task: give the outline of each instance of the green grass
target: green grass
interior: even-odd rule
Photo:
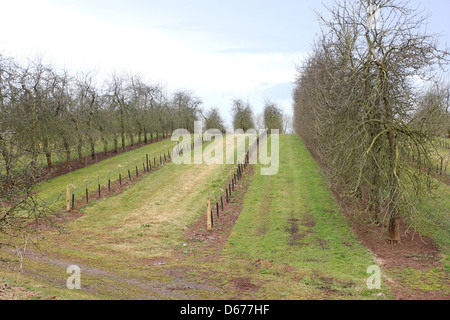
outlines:
[[[52,165],[58,165],[66,162],[66,154],[64,150],[59,152],[52,152]],[[45,155],[42,151],[38,157],[37,161],[39,166],[43,168],[47,166],[47,160]],[[102,140],[96,140],[94,147],[95,153],[104,152],[104,146]],[[83,158],[90,157],[91,155],[91,150],[89,145],[85,142],[82,149],[82,154]],[[74,144],[70,149],[73,159],[78,159],[78,155],[77,146]],[[112,151],[114,148],[113,140],[111,138],[108,142],[108,152]],[[131,146],[131,140],[128,134],[125,138],[125,146],[127,147]],[[62,146],[54,146],[49,149],[62,150]],[[137,134],[134,138],[134,146],[138,145],[138,139]],[[119,137],[119,148],[123,147],[122,146],[122,142]],[[142,139],[141,143],[144,143],[144,138],[142,135],[141,139]],[[162,138],[162,134],[158,134],[158,138]],[[150,139],[148,134],[148,136],[148,142]],[[153,137],[156,139],[156,136]]]
[[[194,245],[185,240],[183,233],[197,219],[205,214],[206,197],[215,195],[215,190],[220,187],[232,166],[182,165],[169,164],[149,175],[121,193],[95,202],[83,209],[84,216],[64,225],[65,232],[46,231],[39,250],[46,255],[44,260],[25,259],[24,268],[39,276],[24,275],[24,280],[45,284],[44,293],[56,294],[62,298],[72,299],[101,298],[174,299],[183,298],[206,299],[376,299],[388,296],[386,289],[371,291],[366,288],[367,268],[375,263],[366,249],[362,247],[339,210],[318,167],[298,136],[280,136],[280,171],[275,176],[260,176],[261,165],[255,165],[255,173],[252,177],[244,175],[244,181],[252,182],[244,199],[242,212],[223,251],[209,250],[194,250]],[[64,289],[66,278],[65,267],[71,264],[80,265],[82,272],[82,286],[87,289],[77,294]],[[66,183],[74,179],[73,173],[50,182],[40,194],[64,192]],[[100,168],[107,173],[109,164],[100,163],[85,175],[93,177]],[[212,242],[217,234],[213,232],[203,241]],[[244,195],[235,194],[233,205],[237,204],[236,200]],[[83,182],[82,169],[77,180]],[[164,265],[154,265],[163,258]],[[116,158],[111,165],[118,165]]]
[[[54,230],[46,230],[45,238],[40,241],[39,254],[45,254],[43,260],[25,258],[24,267],[32,273],[21,276],[21,283],[43,284],[39,291],[47,295],[57,294],[61,299],[112,298],[169,298],[165,285],[169,287],[173,277],[160,273],[158,268],[153,267],[151,259],[172,258],[174,252],[184,243],[183,232],[199,215],[203,214],[210,185],[209,181],[220,179],[221,170],[215,170],[219,166],[193,165],[177,165],[170,163],[142,179],[119,194],[99,200],[84,208],[84,216],[75,220],[64,224],[64,234]],[[71,264],[81,265],[82,271],[82,285],[89,290],[78,293],[64,289],[67,276],[64,268]],[[59,192],[55,181],[52,181],[40,194]],[[153,293],[141,288],[134,281],[154,287]],[[56,179],[63,186],[70,179],[67,174]],[[0,260],[8,257],[8,253],[0,250]],[[14,279],[14,273],[6,273],[7,278]],[[105,171],[109,167],[105,164],[99,163]],[[156,143],[153,148],[158,147]]]
[[[40,198],[46,202],[52,209],[57,211],[65,208],[66,190],[67,185],[71,185],[71,190],[75,195],[76,200],[84,200],[86,186],[90,193],[96,191],[99,183],[102,187],[107,186],[109,178],[112,184],[119,179],[119,172],[122,177],[122,181],[128,180],[128,169],[133,177],[135,177],[135,168],[137,165],[139,174],[142,174],[143,170],[142,164],[146,162],[146,154],[149,154],[149,160],[153,166],[155,156],[157,166],[160,161],[159,156],[168,152],[177,143],[170,140],[170,138],[162,141],[109,158],[97,163],[75,171],[65,175],[56,177],[45,182],[37,188]]]
[[[300,280],[305,285],[316,288],[324,284],[321,278],[329,280],[336,290],[353,295],[372,295],[365,290],[365,282],[369,276],[365,273],[369,266],[376,264],[369,253],[360,243],[352,231],[346,220],[342,215],[317,165],[299,138],[295,135],[290,136],[282,136],[280,140],[280,169],[277,175],[269,176],[255,175],[246,197],[241,215],[229,239],[228,254],[255,259],[260,259],[282,265],[289,265],[307,274]],[[353,290],[344,289],[342,284],[352,283]],[[269,274],[273,271],[268,268],[261,272]],[[256,166],[257,173],[260,166]]]
[[[443,256],[444,267],[448,271],[450,271],[450,210],[448,209],[450,204],[450,187],[440,182],[435,198],[429,198],[418,203],[418,209],[420,210],[420,214],[413,217],[411,222],[416,229],[421,235],[430,237],[438,244]]]
[[[448,281],[448,274],[444,270],[436,268],[432,268],[428,270],[419,270],[410,268],[406,268],[401,270],[395,270],[392,275],[400,282],[405,286],[411,289],[411,290],[440,292],[449,296],[450,296],[450,288],[446,284]]]

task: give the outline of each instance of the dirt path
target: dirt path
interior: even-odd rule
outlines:
[[[81,272],[81,290],[97,298],[105,297],[107,299],[157,300],[160,299],[200,299],[193,291],[185,290],[190,288],[205,291],[214,291],[217,289],[207,284],[201,284],[189,281],[183,277],[185,270],[179,269],[174,265],[166,266],[164,260],[158,261],[154,260],[153,265],[154,271],[165,281],[162,281],[157,278],[149,278],[145,276],[132,276],[124,270],[120,271],[113,271],[89,265],[79,265]],[[27,253],[26,257],[43,266],[47,269],[55,268],[63,271],[72,263],[67,260],[34,253]],[[23,272],[25,276],[31,277],[35,280],[46,284],[50,283],[54,286],[64,290],[66,285],[64,279],[55,279],[52,273],[43,272],[39,269],[25,268]],[[10,286],[12,291],[27,292],[24,288]],[[36,293],[28,292],[28,297],[36,296]],[[172,278],[171,280],[167,280],[162,275]]]

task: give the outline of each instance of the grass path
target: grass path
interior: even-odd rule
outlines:
[[[244,206],[239,219],[230,238],[226,253],[231,256],[255,260],[266,266],[260,271],[267,274],[279,274],[280,267],[285,265],[290,272],[283,275],[285,286],[279,286],[280,297],[310,298],[330,295],[351,297],[374,296],[380,292],[369,292],[366,287],[367,268],[375,264],[370,254],[359,242],[345,219],[340,212],[319,170],[318,166],[297,136],[283,136],[280,140],[280,169],[278,175],[268,176],[255,175],[244,202]],[[293,294],[297,287],[298,292]]]

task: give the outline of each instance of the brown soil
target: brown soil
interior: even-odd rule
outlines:
[[[353,229],[363,245],[374,255],[377,262],[387,275],[394,274],[400,270],[409,268],[426,272],[432,269],[438,269],[447,276],[441,283],[446,290],[438,290],[428,291],[413,289],[395,278],[386,277],[386,284],[397,300],[448,300],[450,297],[448,294],[448,288],[450,288],[450,280],[442,262],[442,256],[438,246],[430,237],[423,237],[408,228],[403,219],[400,224],[401,236],[401,241],[399,245],[393,245],[389,244],[388,237],[382,225],[376,225],[368,221],[367,217],[360,215],[354,215],[354,207],[349,203],[335,191],[335,197],[345,215],[351,223]]]
[[[312,215],[309,211],[308,214],[304,216],[300,221],[300,219],[292,218],[288,219],[289,222],[289,226],[286,231],[289,233],[290,237],[289,246],[303,246],[304,244],[302,240],[309,234],[314,232],[312,230],[316,223]],[[299,225],[304,227],[302,232],[300,232]]]
[[[231,282],[239,291],[244,292],[256,292],[260,289],[260,285],[254,284],[250,278],[236,278],[231,281]]]

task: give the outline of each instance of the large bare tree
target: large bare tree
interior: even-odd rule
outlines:
[[[428,175],[424,175],[420,166],[413,166],[407,157],[420,158],[424,164],[431,162],[429,151],[433,137],[411,125],[410,120],[419,100],[414,80],[420,78],[425,81],[436,76],[437,69],[448,62],[448,52],[439,48],[437,35],[427,35],[425,28],[427,17],[423,12],[408,7],[408,2],[395,0],[355,0],[336,2],[329,10],[330,19],[319,16],[323,29],[323,36],[317,40],[314,52],[304,65],[299,67],[299,77],[294,96],[296,104],[295,113],[296,129],[311,147],[316,156],[328,165],[329,173],[355,197],[365,199],[367,211],[372,213],[376,221],[386,224],[391,244],[396,244],[400,241],[399,220],[402,215],[413,221],[418,212],[415,202],[418,197],[432,190],[432,181]]]

